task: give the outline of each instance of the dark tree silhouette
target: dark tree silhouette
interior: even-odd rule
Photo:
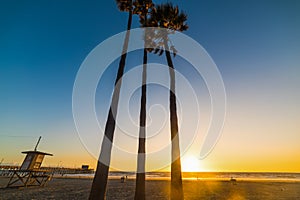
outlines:
[[[128,20],[126,36],[125,37],[120,61],[116,79],[110,107],[106,123],[104,137],[102,143],[101,150],[95,174],[93,181],[89,199],[94,200],[101,200],[105,199],[106,193],[106,189],[110,163],[112,146],[115,128],[116,123],[115,118],[117,115],[117,111],[122,80],[122,78],[124,71],[126,58],[132,21],[132,0],[116,0],[117,5],[120,11],[124,11],[128,12]]]
[[[140,121],[139,136],[138,151],[137,166],[136,181],[135,196],[135,200],[145,200],[145,171],[146,149],[146,96],[147,64],[147,58],[148,50],[144,46],[143,53],[143,61],[142,84],[141,102],[140,115]],[[152,0],[137,0],[133,3],[134,5],[134,13],[139,15],[141,27],[148,27],[147,21],[148,23],[148,15],[154,5],[153,6]],[[147,40],[146,31],[145,29],[144,38],[144,42],[146,47]]]
[[[182,184],[181,164],[180,155],[180,150],[178,130],[178,121],[176,104],[175,83],[175,74],[174,67],[170,52],[171,50],[175,57],[176,53],[176,50],[174,46],[168,44],[170,43],[168,35],[173,33],[176,31],[183,31],[189,29],[186,23],[187,17],[185,13],[179,11],[178,6],[174,6],[170,3],[165,4],[157,5],[152,11],[150,20],[152,25],[162,28],[162,29],[157,31],[156,36],[156,40],[157,47],[154,51],[154,53],[159,53],[160,56],[164,52],[165,52],[167,63],[169,67],[170,83],[169,103],[170,109],[170,120],[172,151],[171,156],[172,160],[171,167],[171,200],[180,200],[184,199]]]

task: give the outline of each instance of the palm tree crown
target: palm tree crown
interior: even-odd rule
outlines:
[[[128,12],[132,10],[132,0],[115,0],[118,8],[119,8],[120,11]]]
[[[152,1],[153,0],[136,0],[133,2],[134,8],[133,12],[141,17],[142,17],[146,15],[150,12],[154,5]],[[140,24],[143,25],[143,23]]]
[[[165,50],[172,51],[174,56],[176,56],[177,51],[171,41],[169,41],[168,34],[173,34],[177,31],[184,31],[188,29],[187,20],[187,15],[183,11],[179,11],[178,6],[174,6],[170,3],[163,4],[157,5],[151,10],[150,17],[148,20],[148,26],[163,28],[162,30],[157,30],[153,33],[149,33],[148,43],[156,48],[149,49],[149,51],[154,50],[155,55],[157,53],[161,56]],[[171,42],[170,46],[166,50],[165,42]]]
[[[153,26],[163,28],[167,28],[168,30],[177,31],[184,31],[188,29],[188,25],[186,24],[187,16],[183,11],[179,12],[179,10],[178,6],[173,6],[173,4],[171,3],[166,4],[155,5],[157,6],[152,10],[151,17],[151,21]]]

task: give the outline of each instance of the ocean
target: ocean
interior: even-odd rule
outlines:
[[[234,179],[234,180],[239,181],[276,181],[280,182],[284,181],[293,182],[300,182],[300,173],[273,172],[183,172],[182,175],[183,180],[197,180],[226,181]],[[171,172],[146,172],[146,179],[168,180],[171,176]],[[117,172],[111,171],[113,172],[109,172],[109,179],[119,179],[124,176],[130,179],[135,179],[135,172]],[[63,176],[68,176],[92,178],[95,174],[66,174]]]

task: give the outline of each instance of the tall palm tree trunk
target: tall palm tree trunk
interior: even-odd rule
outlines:
[[[146,154],[145,150],[146,132],[146,89],[147,69],[147,51],[144,47],[143,64],[142,85],[141,103],[140,114],[140,123],[139,136],[138,157],[137,170],[136,179],[135,200],[144,200],[145,198],[145,160]]]
[[[115,118],[117,115],[117,111],[122,80],[123,72],[124,74],[125,63],[126,59],[131,27],[132,21],[132,11],[129,11],[127,30],[123,45],[122,54],[119,64],[117,75],[115,82],[115,87],[113,93],[112,99],[108,115],[105,128],[105,135],[102,142],[101,150],[98,162],[97,167],[93,181],[91,190],[89,198],[91,200],[104,200],[106,195],[106,189],[110,163],[112,146],[114,133],[115,129],[115,125],[116,123]]]
[[[169,68],[170,82],[170,92],[169,97],[170,105],[170,112],[171,134],[172,154],[171,158],[172,160],[171,167],[171,199],[174,200],[180,200],[184,199],[182,184],[181,166],[180,153],[179,139],[178,130],[178,124],[177,111],[176,104],[175,83],[175,74],[174,67],[170,53],[168,44],[167,39],[164,39],[165,54]]]

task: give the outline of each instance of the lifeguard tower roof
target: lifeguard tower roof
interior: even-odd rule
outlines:
[[[24,151],[20,153],[27,154],[31,153],[43,155],[53,156],[53,154],[39,151]]]

